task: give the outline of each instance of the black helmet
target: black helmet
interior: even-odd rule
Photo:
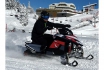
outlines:
[[[41,14],[41,18],[46,19],[50,18],[49,17],[49,13],[46,11],[42,11]]]

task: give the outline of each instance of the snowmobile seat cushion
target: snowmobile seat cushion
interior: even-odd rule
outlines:
[[[25,46],[30,50],[37,50],[35,51],[40,52],[40,49],[41,45],[36,44],[26,43]]]

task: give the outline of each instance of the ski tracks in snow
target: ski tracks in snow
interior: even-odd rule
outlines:
[[[98,70],[98,47],[99,49],[98,44],[98,40],[96,39],[92,39],[88,38],[84,39],[86,38],[79,38],[80,40],[84,45],[83,47],[84,51],[84,56],[86,56],[90,54],[91,54],[95,57],[94,58],[93,60],[88,60],[80,59],[70,58],[69,62],[72,62],[73,60],[77,60],[78,64],[78,65],[77,67],[67,66],[61,65],[60,61],[60,57],[56,56],[58,57],[54,56],[56,57],[52,56],[46,57],[35,57],[23,56],[23,49],[22,52],[19,52],[15,50],[7,50],[6,53],[6,70]]]

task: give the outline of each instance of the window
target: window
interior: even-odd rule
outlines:
[[[75,6],[73,5],[71,5],[69,6],[75,8]]]
[[[57,6],[68,6],[65,4],[60,4]]]

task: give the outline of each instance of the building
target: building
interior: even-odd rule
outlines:
[[[84,6],[83,7],[83,12],[87,12],[92,10],[93,9],[94,9],[97,4],[98,3],[93,3],[95,4],[91,4]]]
[[[36,9],[36,14],[40,15],[40,12],[43,10],[45,10],[49,12],[51,17],[68,17],[76,14],[77,12],[76,11],[76,7],[73,3],[69,3],[62,2],[58,3],[54,3],[49,5],[49,8],[45,9],[47,8],[40,8]]]

